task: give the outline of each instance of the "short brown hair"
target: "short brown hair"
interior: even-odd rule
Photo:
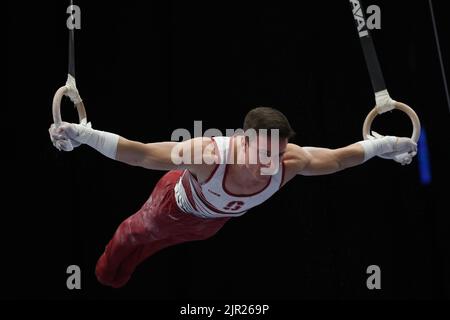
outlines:
[[[295,131],[291,127],[289,122],[285,115],[279,111],[273,108],[267,107],[258,107],[249,111],[245,117],[244,122],[244,131],[249,129],[253,129],[257,131],[260,129],[267,129],[270,133],[270,129],[278,129],[280,138],[285,138],[289,139],[295,136]]]

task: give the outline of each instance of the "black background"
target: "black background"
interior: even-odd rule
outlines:
[[[140,299],[188,301],[194,299],[266,299],[283,300],[316,299],[424,299],[450,297],[450,221],[447,206],[450,151],[448,147],[449,117],[427,1],[366,1],[381,7],[381,29],[372,33],[391,97],[415,108],[428,135],[433,179],[429,186],[420,185],[417,158],[409,167],[377,158],[361,166],[328,176],[295,178],[270,200],[239,219],[230,221],[216,236],[206,241],[187,243],[161,251],[141,265],[124,289],[101,287],[94,275],[95,263],[120,222],[140,208],[163,173],[129,166],[107,159],[84,145],[70,153],[58,152],[51,144],[47,131],[52,121],[51,102],[56,89],[65,84],[67,73],[67,1],[9,2],[7,17],[7,117],[3,124],[8,133],[5,140],[14,144],[2,155],[8,162],[4,169],[4,211],[2,215],[2,274],[0,298],[10,299]],[[310,2],[150,1],[129,1],[117,3],[106,1],[75,1],[82,8],[81,29],[76,31],[76,80],[94,128],[114,132],[130,139],[148,142],[169,140],[173,129],[186,128],[193,133],[193,120],[203,120],[203,128],[240,129],[245,112],[258,105],[275,107],[285,113],[297,133],[296,144],[335,148],[361,140],[362,121],[374,104],[373,92],[352,16],[347,1]],[[394,111],[376,121],[373,127],[383,134],[410,135],[409,119]],[[448,75],[450,29],[442,1],[433,2]],[[82,269],[82,289],[71,291],[66,288],[66,268],[73,263]],[[366,268],[373,263],[381,267],[381,290],[366,289]],[[77,116],[65,100],[63,118],[74,122]]]

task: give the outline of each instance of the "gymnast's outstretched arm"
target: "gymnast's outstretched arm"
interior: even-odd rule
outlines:
[[[174,142],[170,141],[166,142],[144,143],[129,140],[119,136],[116,155],[116,160],[132,165],[138,166],[149,169],[156,170],[188,169],[193,172],[197,172],[199,165],[211,164],[218,160],[215,156],[214,151],[214,145],[209,137],[204,138],[200,137],[180,142]],[[196,154],[198,158],[196,162]]]
[[[296,174],[307,175],[322,175],[334,173],[345,169],[359,165],[376,156],[384,156],[391,159],[398,157],[404,158],[404,164],[409,163],[417,150],[417,146],[415,142],[409,138],[387,136],[369,140],[365,140],[340,148],[334,149],[311,147],[303,147],[293,144],[289,144],[284,158],[287,163],[296,170]]]
[[[55,145],[60,147],[59,149],[66,150],[63,143],[70,143],[76,146],[82,144],[88,145],[109,158],[131,165],[156,170],[188,169],[195,170],[200,165],[213,163],[217,160],[214,153],[214,146],[210,138],[196,138],[180,142],[175,142],[169,141],[165,142],[145,143],[130,140],[113,133],[93,129],[86,125],[63,122],[58,128],[51,127],[50,132],[51,138]],[[68,152],[74,148],[67,148]],[[196,157],[201,159],[196,161]]]

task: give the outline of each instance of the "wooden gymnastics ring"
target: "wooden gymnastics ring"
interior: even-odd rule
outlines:
[[[420,136],[421,126],[420,121],[417,115],[414,110],[407,105],[403,103],[395,101],[394,104],[394,109],[398,109],[398,110],[402,111],[408,115],[412,123],[413,127],[413,132],[411,138],[414,142],[418,142]],[[365,140],[369,139],[369,137],[371,130],[371,126],[373,121],[377,115],[381,113],[379,108],[375,106],[369,113],[364,121],[362,133]]]
[[[56,127],[59,127],[62,121],[60,107],[61,109],[61,103],[62,97],[66,94],[68,89],[67,86],[61,86],[56,92],[54,96],[52,105],[53,121]],[[86,124],[87,122],[87,116],[85,108],[83,103],[82,101],[74,106],[77,108],[79,120],[80,125],[81,124]]]

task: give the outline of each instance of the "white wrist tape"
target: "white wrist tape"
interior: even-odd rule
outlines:
[[[80,130],[78,137],[76,139],[78,142],[86,144],[90,146],[98,151],[104,155],[110,158],[115,160],[116,158],[117,147],[119,139],[119,135],[103,131],[95,130],[91,128],[85,127],[86,129]]]
[[[392,136],[384,136],[386,137],[375,139],[365,140],[358,142],[364,149],[364,162],[376,156],[386,153],[394,151],[395,143],[396,145],[397,138]]]

